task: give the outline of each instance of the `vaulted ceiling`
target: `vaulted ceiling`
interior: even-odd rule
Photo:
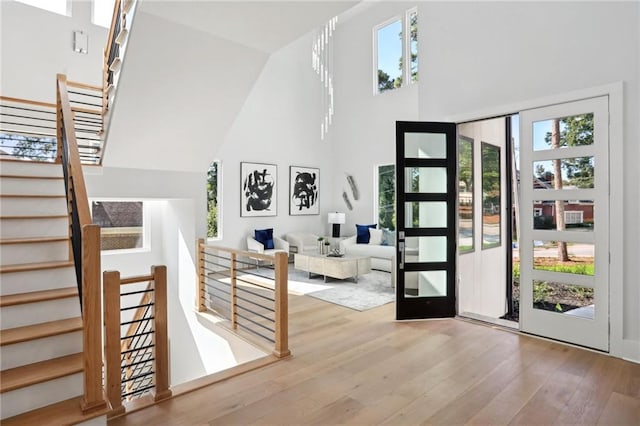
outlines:
[[[360,1],[251,1],[218,1],[214,0],[204,1],[169,1],[147,0],[141,3],[141,10],[152,15],[205,32],[218,37],[267,53],[271,53],[312,30],[319,27],[331,18],[360,3]]]

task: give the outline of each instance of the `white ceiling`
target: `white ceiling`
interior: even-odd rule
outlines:
[[[360,1],[335,0],[331,1],[271,1],[265,0],[261,1],[173,0],[143,0],[139,5],[140,11],[180,24],[268,53],[272,53],[308,32],[318,28],[331,18],[360,3]]]

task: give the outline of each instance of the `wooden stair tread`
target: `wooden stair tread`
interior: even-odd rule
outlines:
[[[10,369],[0,372],[0,393],[6,392],[43,382],[78,373],[83,371],[83,353],[78,353]]]
[[[32,219],[36,220],[57,219],[67,218],[69,216],[67,215],[28,215],[30,216],[24,215],[26,216],[0,216],[0,220],[20,220],[27,219],[31,220]]]
[[[17,305],[47,301],[73,297],[78,297],[78,292],[77,287],[68,287],[66,288],[15,294],[0,296],[0,307],[13,306]]]
[[[5,162],[19,162],[31,164],[46,165],[56,165],[60,167],[61,167],[61,163],[56,163],[53,161],[33,161],[29,159],[11,158],[0,158],[0,161]],[[55,140],[56,136],[54,135],[45,135],[48,137],[53,137]],[[21,133],[27,133],[32,134],[34,133],[28,132],[18,132]]]
[[[81,317],[72,318],[31,325],[13,328],[12,329],[0,330],[0,346],[8,345],[63,334],[81,330],[83,325]]]
[[[79,396],[15,416],[2,420],[2,426],[13,426],[36,425],[42,426],[47,425],[66,425],[77,424],[105,414],[109,411],[107,408],[89,413],[90,414],[83,414],[81,409],[82,397]]]
[[[66,195],[40,195],[18,194],[0,194],[1,199],[2,198],[66,198]]]
[[[20,264],[6,265],[0,266],[0,273],[23,272],[35,270],[50,269],[62,268],[72,266],[75,264],[71,261],[55,261],[53,262],[46,262],[30,263]]]
[[[53,180],[62,180],[64,176],[46,176],[24,175],[8,175],[0,174],[0,178],[22,179],[32,179]]]
[[[0,245],[5,244],[21,244],[38,243],[42,243],[61,242],[68,241],[70,237],[68,236],[58,236],[56,237],[34,237],[16,238],[0,239]]]

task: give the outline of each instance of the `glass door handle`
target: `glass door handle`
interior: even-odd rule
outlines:
[[[405,249],[405,244],[404,242],[400,242],[398,243],[399,259],[399,268],[400,270],[404,270],[404,265],[405,261],[404,257]]]

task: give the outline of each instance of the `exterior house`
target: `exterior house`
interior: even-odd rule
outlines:
[[[216,349],[193,311],[196,249],[195,242],[207,234],[207,171],[212,161],[219,161],[218,245],[243,249],[252,230],[271,227],[278,236],[302,230],[329,236],[328,212],[346,211],[345,235],[355,234],[355,225],[376,220],[374,175],[376,166],[395,163],[395,121],[441,121],[461,123],[581,98],[592,90],[611,93],[613,135],[609,140],[611,216],[609,222],[613,276],[610,283],[610,355],[640,363],[640,295],[636,267],[640,260],[635,246],[640,238],[640,168],[636,165],[640,152],[640,5],[636,2],[544,2],[540,3],[412,2],[168,2],[148,0],[139,2],[120,75],[102,166],[85,168],[88,197],[93,201],[124,201],[142,204],[146,245],[137,251],[102,253],[102,270],[116,269],[127,275],[147,273],[149,265],[167,264],[169,289],[172,347],[183,351],[171,357],[172,385],[187,382],[205,374],[212,367],[199,354]],[[102,52],[108,29],[91,24],[91,2],[69,0],[71,15],[55,14],[12,0],[0,3],[1,43],[0,95],[55,103],[54,75],[65,72],[71,79],[100,86],[102,82]],[[372,39],[374,29],[392,19],[405,19],[408,10],[417,10],[419,80],[390,91],[377,94]],[[242,162],[277,165],[277,215],[247,218],[240,215]],[[291,165],[320,169],[319,215],[290,216],[288,179]],[[314,43],[333,16],[339,17],[326,58],[333,74],[333,94],[330,98],[311,61]],[[578,200],[564,206],[568,224],[594,221],[593,202]],[[89,37],[87,53],[76,53],[70,44],[73,32],[80,30]],[[346,206],[342,194],[349,184],[348,175],[358,184],[360,196]],[[535,216],[553,216],[554,203],[544,202],[532,205]],[[469,195],[460,193],[460,204],[469,209]],[[105,220],[116,213],[102,209],[97,215]],[[548,184],[535,180],[541,189]],[[331,125],[327,115],[331,104]]]

